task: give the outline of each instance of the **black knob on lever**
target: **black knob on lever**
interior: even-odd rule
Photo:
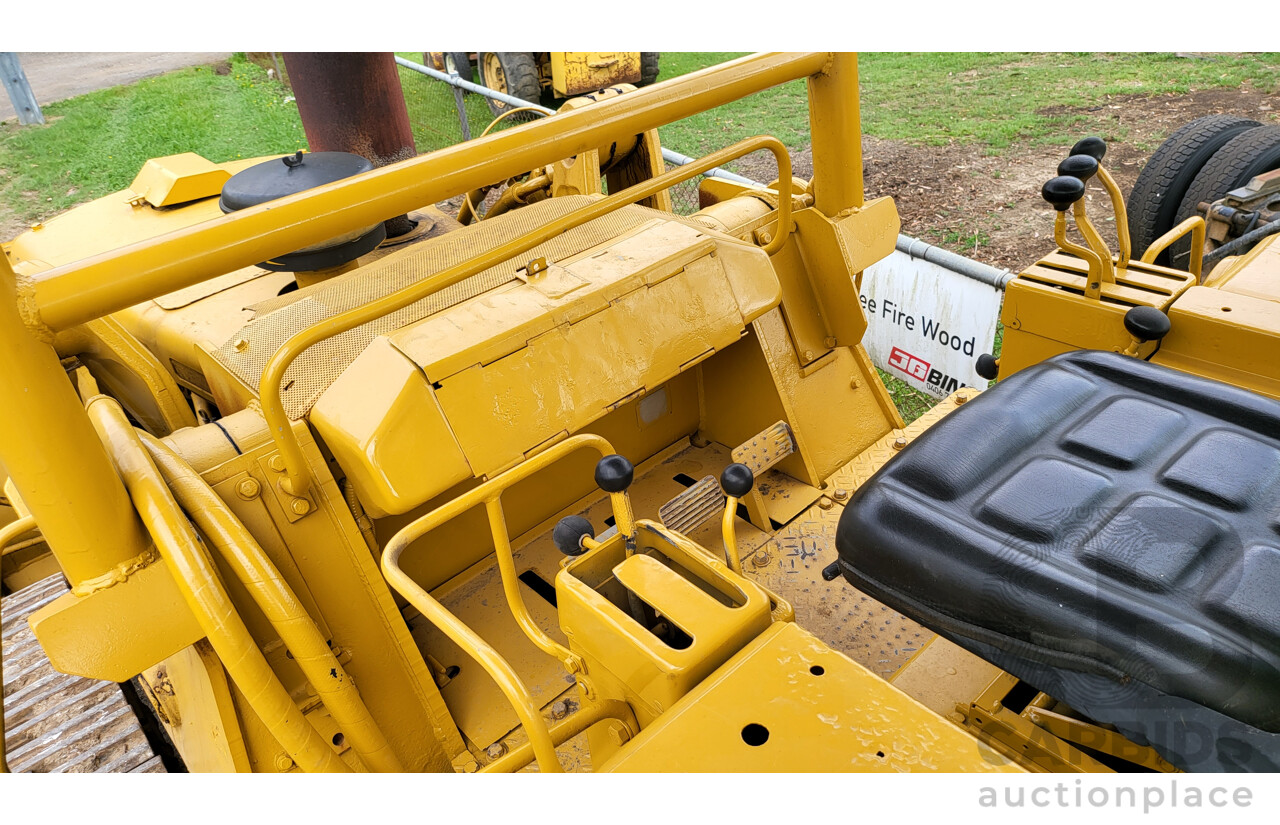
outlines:
[[[634,467],[631,462],[621,455],[614,454],[602,458],[596,465],[594,476],[596,484],[607,493],[622,493],[631,485],[634,475]]]
[[[1084,195],[1085,187],[1083,181],[1073,176],[1058,176],[1045,183],[1042,188],[1042,197],[1059,212],[1064,212]]]
[[[998,360],[988,353],[983,353],[978,356],[975,367],[975,370],[979,376],[987,380],[995,380],[998,375],[999,365]]]
[[[1060,176],[1067,176],[1074,177],[1084,182],[1096,175],[1099,167],[1098,160],[1088,154],[1074,154],[1059,164],[1057,171]]]
[[[830,564],[822,569],[821,574],[822,580],[830,582],[840,577],[841,573],[838,561]]]
[[[747,495],[752,489],[754,485],[754,475],[750,468],[740,463],[732,463],[722,473],[720,480],[721,485],[727,495],[740,499]]]
[[[1107,144],[1102,138],[1095,136],[1091,136],[1082,139],[1075,144],[1070,151],[1070,155],[1088,155],[1101,162],[1105,155],[1107,150]]]
[[[1135,338],[1143,342],[1162,339],[1171,330],[1171,322],[1167,315],[1154,307],[1146,306],[1136,306],[1127,311],[1124,317],[1124,325],[1127,331]]]
[[[552,535],[553,543],[562,554],[575,557],[581,555],[588,550],[582,543],[583,538],[589,538],[594,537],[595,531],[590,521],[583,517],[574,515],[563,518],[554,526]]]

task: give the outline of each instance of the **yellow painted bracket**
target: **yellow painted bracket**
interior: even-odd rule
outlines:
[[[157,559],[118,582],[83,596],[67,593],[35,612],[29,621],[34,633],[55,669],[65,673],[114,682],[124,682],[206,636],[181,594],[168,567]]]

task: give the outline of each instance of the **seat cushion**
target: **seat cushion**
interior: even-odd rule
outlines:
[[[1019,660],[1042,678],[1046,668],[1093,676],[1118,686],[1136,682],[1158,695],[1177,697],[1264,733],[1280,732],[1280,403],[1242,390],[1113,353],[1073,351],[1011,376],[930,428],[858,490],[841,517],[837,537],[841,570],[859,588],[980,654],[1000,651],[998,664],[1017,675]],[[1057,696],[1082,711],[1102,700],[1095,696]]]

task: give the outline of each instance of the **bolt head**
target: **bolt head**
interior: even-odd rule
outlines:
[[[907,446],[908,440],[904,437],[897,437],[893,443],[894,449],[899,450],[903,449]]]
[[[284,472],[286,468],[284,460],[282,455],[276,454],[271,457],[268,462],[268,466],[272,471],[279,472]]]
[[[245,478],[237,485],[237,492],[240,497],[245,500],[252,500],[258,496],[261,488],[259,482],[252,478]]]
[[[506,745],[500,741],[489,746],[486,751],[486,754],[490,760],[495,760],[503,756],[507,751]]]
[[[281,753],[276,755],[275,760],[274,760],[277,771],[282,772],[290,770],[294,764],[291,758],[287,754]]]
[[[768,565],[771,560],[770,554],[764,551],[760,551],[752,556],[752,565],[757,568],[762,568]]]
[[[841,488],[837,488],[833,494],[833,498],[837,501],[845,501],[850,495],[848,490]]]
[[[833,508],[835,503],[830,497],[822,496],[818,502],[819,507],[824,510],[829,510]]]
[[[850,385],[851,389],[858,389],[860,385],[859,379],[856,376],[850,379]]]
[[[568,715],[568,706],[566,702],[562,700],[553,704],[551,710],[551,715],[554,720],[560,720],[564,718]]]
[[[965,403],[969,400],[969,396],[965,392],[960,392],[955,395],[955,404],[960,405]]]
[[[310,512],[311,506],[309,500],[302,498],[296,498],[292,500],[290,507],[293,513],[299,516],[303,516]]]
[[[234,342],[233,347],[236,352],[243,352],[249,348],[249,342],[243,338],[239,338]]]

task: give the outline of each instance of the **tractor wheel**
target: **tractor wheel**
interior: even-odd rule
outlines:
[[[1237,136],[1225,145],[1205,164],[1189,187],[1178,208],[1175,223],[1197,214],[1197,205],[1202,202],[1212,202],[1223,197],[1230,191],[1248,183],[1254,176],[1280,168],[1280,126],[1257,126]],[[1191,242],[1189,237],[1181,239],[1170,248],[1170,265],[1185,271],[1189,266]]]
[[[1158,238],[1174,226],[1178,208],[1197,174],[1216,152],[1234,138],[1260,124],[1256,121],[1236,116],[1219,114],[1200,118],[1185,125],[1176,131],[1156,150],[1142,170],[1127,200],[1127,211],[1133,258],[1138,258]],[[1161,260],[1167,259],[1168,252],[1161,255]]]
[[[477,54],[477,62],[480,72],[481,82],[490,89],[536,104],[541,97],[541,87],[537,65],[533,53],[482,53]],[[489,98],[488,102],[493,114],[501,114],[512,108],[507,104]]]
[[[467,52],[446,52],[444,55],[444,71],[447,73],[455,73],[464,80],[473,80],[473,73],[471,61]]]
[[[656,81],[659,74],[659,65],[660,53],[654,52],[640,52],[641,76],[638,86],[646,86],[651,84]]]

